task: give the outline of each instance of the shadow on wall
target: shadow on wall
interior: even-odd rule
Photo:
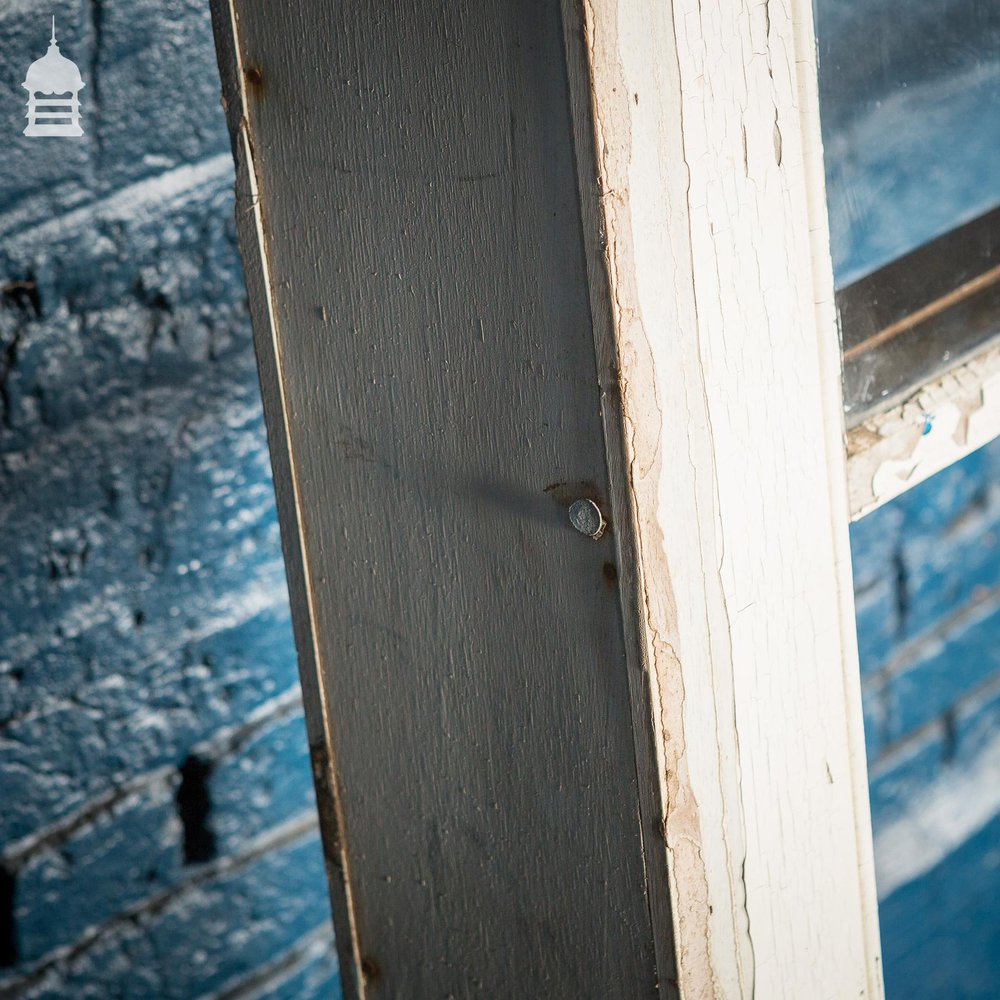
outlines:
[[[0,11],[0,119],[8,133],[0,148],[0,513],[7,534],[0,560],[0,997],[227,996],[330,998],[338,993],[337,974],[248,316],[234,239],[231,159],[222,115],[207,4],[197,0],[106,0],[45,6],[26,0]],[[62,52],[78,64],[87,85],[81,93],[84,138],[24,138],[24,72],[47,48],[53,12]]]

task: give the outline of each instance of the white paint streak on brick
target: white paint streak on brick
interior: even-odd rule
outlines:
[[[254,579],[241,591],[221,593],[215,600],[208,603],[192,623],[177,627],[175,643],[169,648],[205,639],[219,632],[234,628],[267,611],[279,612],[287,609],[287,593],[284,576],[284,564],[279,560],[274,560],[268,565],[257,565]],[[125,585],[114,583],[106,586],[98,594],[78,602],[63,614],[59,622],[61,642],[70,640],[99,625],[116,622],[124,632],[131,628],[133,589]],[[6,645],[4,661],[24,661],[39,654],[49,643],[49,633],[23,632],[10,639]]]
[[[134,222],[145,217],[158,217],[181,208],[188,201],[231,186],[233,174],[233,161],[230,153],[226,152],[205,159],[195,164],[185,164],[136,182],[101,199],[41,223],[33,225],[17,210],[6,213],[0,226],[0,239],[6,240],[8,253],[23,252],[35,247],[43,248],[53,240],[63,240],[95,223],[120,220]]]
[[[1000,733],[995,733],[971,759],[964,760],[960,768],[948,769],[909,798],[902,813],[879,827],[875,835],[876,874],[879,897],[885,899],[900,887],[918,878],[933,868],[991,821],[1000,811]]]

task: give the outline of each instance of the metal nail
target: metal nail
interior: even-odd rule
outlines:
[[[574,528],[581,533],[595,540],[602,536],[606,527],[606,523],[598,505],[591,500],[586,498],[575,501],[569,508],[569,519]]]

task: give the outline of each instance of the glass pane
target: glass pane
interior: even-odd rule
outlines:
[[[852,525],[851,534],[879,909],[887,1000],[996,1000],[1000,995],[1000,443],[998,439]]]
[[[1000,446],[998,440],[852,525],[852,546],[884,967],[888,1000],[953,1000],[1000,997],[1000,502]],[[816,0],[821,101],[833,254],[844,351],[845,401],[849,425],[891,404],[981,347],[1000,331],[1000,0]]]
[[[845,347],[845,400],[850,424],[892,402],[978,348],[1000,330],[1000,213],[991,212],[1000,205],[1000,6],[997,0],[816,0],[821,103],[833,256]]]

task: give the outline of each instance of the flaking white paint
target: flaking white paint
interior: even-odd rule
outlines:
[[[992,345],[968,361],[923,387],[908,399],[886,412],[872,417],[851,431],[848,437],[849,488],[852,517],[856,520],[993,440],[1000,432],[1000,346]]]
[[[651,692],[658,730],[665,826],[681,993],[688,997],[876,997],[882,995],[851,589],[838,356],[823,191],[810,6],[806,3],[743,5],[592,0],[585,9],[608,278],[611,286],[630,476],[639,543]]]

